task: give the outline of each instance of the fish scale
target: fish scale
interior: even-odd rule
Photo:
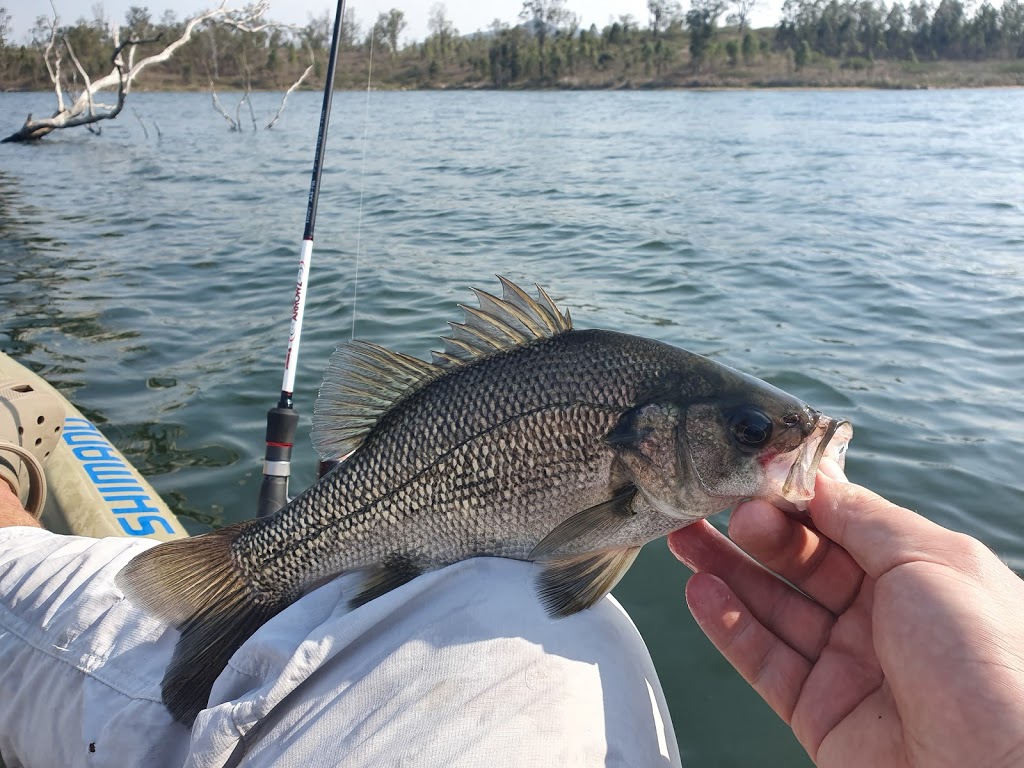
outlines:
[[[285,584],[319,579],[325,572],[365,567],[396,553],[410,555],[408,543],[416,540],[416,532],[391,527],[404,525],[428,530],[431,547],[418,547],[416,554],[425,569],[459,561],[483,549],[470,532],[483,527],[493,541],[521,541],[518,546],[502,545],[500,555],[524,558],[543,535],[542,527],[552,527],[575,511],[567,502],[588,506],[609,494],[608,480],[614,456],[610,449],[600,444],[599,437],[613,428],[619,412],[574,406],[562,419],[552,416],[558,409],[532,410],[521,420],[508,419],[504,427],[492,428],[452,449],[448,454],[380,500],[355,509],[341,502],[351,474],[362,475],[379,486],[389,483],[386,464],[367,453],[364,461],[350,460],[333,471],[331,475],[293,503],[286,518],[261,521],[240,537],[238,551],[247,553],[242,564],[262,593],[284,588]],[[453,522],[455,536],[444,536],[443,517],[424,517],[416,513],[438,509],[457,509],[463,514]],[[480,454],[496,458],[486,471],[471,472],[472,461]],[[301,522],[302,535],[280,537],[278,528],[290,526],[290,518]],[[314,542],[312,558],[295,559],[293,549]],[[547,490],[535,497],[510,491],[514,487],[531,489],[543,487]],[[520,457],[542,454],[545,461],[533,467]],[[348,537],[366,535],[359,549],[346,546]],[[458,483],[465,477],[475,478],[472,484],[460,490]],[[310,569],[306,572],[286,565],[292,561]],[[549,484],[564,479],[564,485],[554,492]],[[491,450],[481,450],[480,442],[486,440]]]
[[[339,347],[329,362],[314,413],[312,441],[324,459],[342,459],[337,467],[276,514],[189,539],[167,543],[140,554],[118,574],[118,584],[134,602],[182,631],[162,685],[164,702],[177,720],[192,722],[233,651],[259,626],[325,578],[352,571],[363,574],[350,603],[359,607],[425,572],[475,556],[501,556],[538,562],[538,593],[552,616],[564,616],[591,606],[609,592],[647,542],[750,497],[785,499],[790,490],[813,487],[813,471],[838,424],[770,385],[702,357],[656,341],[606,330],[576,330],[541,288],[537,300],[504,279],[501,299],[477,290],[481,308],[469,308],[431,364],[360,340]]]

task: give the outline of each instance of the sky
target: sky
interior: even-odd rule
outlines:
[[[210,0],[206,4],[201,0],[52,0],[63,23],[73,23],[80,18],[94,19],[94,8],[101,7],[104,17],[111,20],[123,21],[126,10],[133,5],[149,7],[153,18],[158,20],[166,10],[174,10],[180,19],[219,4],[220,0]],[[495,18],[510,24],[517,23],[523,0],[444,0],[448,17],[462,35],[488,28]],[[353,9],[364,33],[378,14],[396,8],[403,11],[408,25],[402,39],[422,41],[428,34],[429,10],[438,0],[347,0],[346,7]],[[631,14],[642,25],[648,24],[647,0],[567,0],[566,8],[581,18],[583,29],[595,23],[600,30],[620,15]],[[304,25],[311,16],[322,16],[326,10],[334,11],[337,2],[321,0],[270,0],[269,18],[286,23]],[[28,33],[38,16],[51,13],[50,2],[46,0],[0,0],[0,7],[5,7],[12,18],[13,43],[28,43]],[[753,14],[754,26],[773,26],[778,22],[782,0],[760,0]],[[241,7],[245,0],[228,0],[228,6]],[[684,11],[690,6],[688,0],[680,0]]]

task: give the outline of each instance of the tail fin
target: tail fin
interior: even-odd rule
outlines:
[[[178,721],[190,725],[207,703],[213,684],[235,651],[263,624],[287,605],[287,600],[274,601],[255,593],[231,557],[232,543],[244,529],[258,521],[248,521],[207,534],[165,543],[143,552],[126,565],[116,577],[116,583],[132,601],[152,615],[179,629],[181,634],[162,682],[162,695],[165,706]]]

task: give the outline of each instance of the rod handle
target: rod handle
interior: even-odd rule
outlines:
[[[286,505],[288,501],[288,485],[292,450],[299,420],[299,414],[292,408],[274,407],[267,412],[266,444],[262,482],[258,501],[257,516],[264,517],[273,514]]]

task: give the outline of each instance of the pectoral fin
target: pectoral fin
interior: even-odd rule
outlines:
[[[555,618],[568,616],[594,605],[614,587],[632,564],[641,547],[629,547],[579,555],[555,558],[545,563],[545,569],[539,578],[538,587],[540,597],[550,615]]]
[[[608,500],[569,517],[557,526],[537,544],[528,556],[529,560],[542,561],[554,556],[565,544],[576,543],[581,545],[576,551],[582,548],[598,549],[598,546],[587,547],[587,541],[606,542],[613,540],[615,535],[635,514],[632,508],[632,503],[638,491],[634,485],[628,485]]]

